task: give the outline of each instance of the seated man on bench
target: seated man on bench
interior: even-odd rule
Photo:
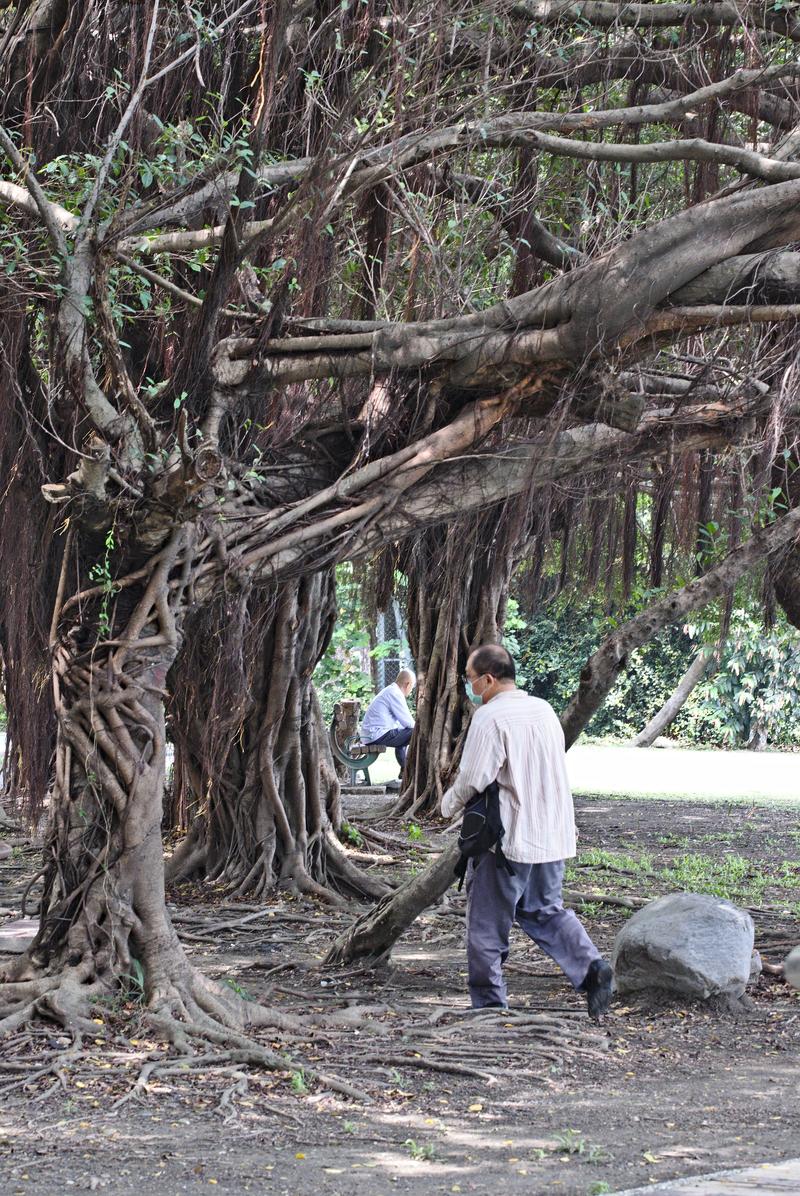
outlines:
[[[416,683],[415,675],[409,669],[402,669],[394,682],[382,689],[368,707],[362,722],[361,739],[366,746],[376,745],[394,748],[396,758],[401,769],[404,767],[408,744],[411,738],[414,722],[406,701]]]

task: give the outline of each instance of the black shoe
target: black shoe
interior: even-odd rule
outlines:
[[[613,975],[612,967],[604,960],[599,957],[591,963],[581,988],[586,993],[589,1017],[596,1019],[607,1013],[610,1006]]]

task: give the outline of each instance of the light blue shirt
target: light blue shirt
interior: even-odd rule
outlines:
[[[367,709],[362,722],[361,737],[363,743],[372,743],[391,731],[403,728],[413,728],[414,720],[408,708],[405,697],[397,684],[393,682],[378,693]]]

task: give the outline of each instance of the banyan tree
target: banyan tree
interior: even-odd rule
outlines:
[[[36,678],[41,717],[57,727],[52,769],[28,725],[30,706],[9,712],[33,807],[49,802],[40,928],[33,946],[2,974],[0,1032],[45,1015],[82,1030],[93,998],[107,994],[138,963],[151,1023],[182,1047],[194,1038],[233,1042],[271,1012],[222,991],[188,963],[166,909],[161,833],[168,679],[189,678],[173,712],[204,802],[209,773],[198,723],[221,714],[254,737],[224,746],[230,774],[203,815],[220,821],[218,866],[243,883],[285,877],[310,890],[336,873],[335,800],[319,783],[320,739],[308,671],[326,641],[325,573],[338,561],[357,557],[464,518],[493,519],[492,507],[594,474],[626,484],[632,465],[741,444],[777,455],[793,445],[791,371],[765,376],[759,338],[795,326],[800,275],[800,168],[794,124],[800,30],[790,7],[668,4],[269,3],[265,0],[197,4],[18,1],[0,9],[0,150],[2,154],[0,426],[16,428],[3,444],[2,568],[1,627],[7,693]],[[645,622],[588,667],[567,725],[574,731],[642,633],[715,594],[757,556],[793,547],[799,517],[790,509]],[[243,705],[241,676],[254,681]]]

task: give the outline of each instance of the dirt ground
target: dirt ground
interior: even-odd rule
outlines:
[[[390,970],[325,972],[319,962],[335,931],[353,916],[295,899],[277,899],[268,907],[233,905],[208,890],[186,885],[172,894],[178,926],[197,963],[244,994],[304,1020],[294,1029],[263,1038],[287,1056],[287,1072],[260,1074],[212,1057],[188,1074],[177,1057],[170,1072],[133,1091],[145,1064],[167,1060],[168,1050],[136,1028],[136,999],[97,1008],[98,1039],[58,1077],[34,1075],[37,1058],[70,1042],[44,1024],[35,1042],[14,1038],[0,1045],[0,1191],[11,1196],[87,1190],[130,1196],[143,1192],[194,1193],[200,1190],[358,1196],[400,1193],[491,1192],[593,1196],[668,1178],[800,1155],[800,999],[775,976],[762,975],[751,992],[750,1007],[735,1014],[662,1000],[654,1006],[618,1001],[599,1026],[586,1019],[584,1001],[522,935],[513,938],[509,969],[510,1013],[468,1015],[463,947],[463,898],[453,891],[396,946]],[[794,888],[800,823],[798,810],[653,801],[582,799],[577,802],[583,857],[569,884],[584,894],[636,898],[669,890],[659,871],[692,850],[717,861],[749,859],[757,891],[756,944],[768,962],[777,963],[800,938],[796,917],[800,888]],[[440,840],[438,835],[365,819],[370,799],[351,802],[350,821],[365,834],[359,850],[383,857],[370,865],[387,877],[423,863]],[[22,850],[0,865],[0,906],[13,910],[36,856]],[[593,902],[582,915],[598,944],[608,951],[628,909]],[[347,1083],[369,1099],[354,1100],[309,1077],[311,1069]],[[615,854],[592,864],[592,849]],[[634,865],[647,852],[645,872]]]

